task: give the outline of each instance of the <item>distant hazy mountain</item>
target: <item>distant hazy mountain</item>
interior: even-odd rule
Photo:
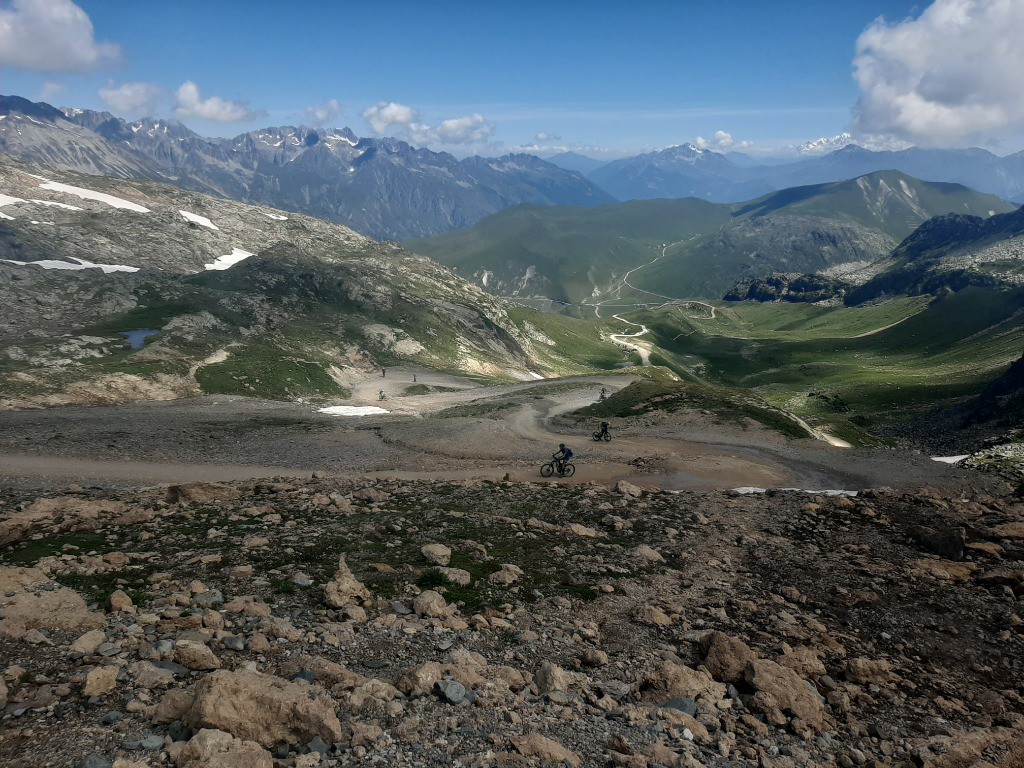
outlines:
[[[451,155],[413,147],[399,140],[358,138],[348,129],[316,130],[304,127],[273,127],[228,139],[206,138],[173,121],[147,119],[128,123],[107,113],[76,109],[59,110],[16,97],[0,97],[0,152],[50,168],[75,170],[92,174],[162,180],[187,189],[304,213],[344,224],[374,237],[400,240],[468,226],[486,216],[515,204],[598,206],[614,199],[583,177],[527,154],[458,160]]]
[[[569,151],[546,157],[547,161],[564,169],[574,171],[586,176],[606,164],[606,161],[596,160],[578,153]]]
[[[786,162],[762,160],[740,153],[721,154],[686,144],[609,163],[587,175],[619,200],[669,198],[693,196],[717,202],[736,202],[775,190],[844,180],[883,170],[896,170],[922,180],[960,184],[1010,200],[1024,201],[1024,152],[1001,158],[983,149],[910,149],[899,151],[871,151],[849,143],[850,136],[844,135],[807,143],[799,148],[800,159]]]
[[[684,144],[659,151],[611,162],[592,172],[589,177],[619,200],[696,197],[716,202],[730,202],[747,199],[779,188],[768,181],[757,177],[756,169],[743,168],[721,154],[689,144]]]
[[[950,212],[987,216],[1015,209],[996,196],[979,193],[959,185],[927,183],[896,172],[880,172],[852,180],[774,192],[743,204],[715,204],[697,199],[635,201],[592,209],[519,207],[491,216],[469,229],[409,243],[410,247],[450,266],[491,293],[520,297],[539,296],[572,303],[610,301],[615,297],[645,302],[670,298],[718,298],[739,280],[764,276],[775,272],[798,273],[828,272],[833,276],[860,283],[885,267],[896,244],[931,217]]]

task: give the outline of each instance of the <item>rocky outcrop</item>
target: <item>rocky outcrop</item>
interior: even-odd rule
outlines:
[[[305,744],[317,737],[329,744],[342,740],[343,731],[335,712],[335,703],[321,687],[303,682],[290,682],[271,675],[245,670],[229,671],[221,670],[203,677],[195,688],[194,701],[185,721],[194,729],[210,728],[224,731],[239,739],[254,741],[267,749],[281,743]]]

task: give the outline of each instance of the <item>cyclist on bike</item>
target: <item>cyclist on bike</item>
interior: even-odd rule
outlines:
[[[600,435],[602,436],[609,433],[609,422],[603,420],[600,425]]]
[[[564,443],[559,445],[559,451],[551,457],[555,460],[559,474],[563,474],[565,464],[572,458],[573,454],[571,450],[569,450]]]

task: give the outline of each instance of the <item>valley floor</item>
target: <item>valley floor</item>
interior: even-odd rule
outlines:
[[[335,416],[318,413],[318,406],[222,396],[110,406],[0,412],[0,479],[23,486],[105,482],[131,486],[194,481],[225,481],[274,476],[308,477],[315,471],[338,477],[381,476],[434,479],[502,478],[507,472],[524,479],[539,479],[539,468],[563,441],[576,453],[577,476],[559,483],[612,482],[624,479],[645,487],[672,489],[727,489],[741,486],[819,489],[954,487],[987,482],[984,477],[904,451],[837,448],[815,439],[791,440],[753,424],[724,423],[707,413],[652,414],[613,421],[611,443],[594,443],[590,434],[598,425],[567,419],[567,413],[594,402],[601,386],[613,392],[632,381],[623,375],[481,387],[471,380],[431,373],[417,373],[416,394],[402,396],[413,385],[410,371],[395,368],[384,376],[363,374],[348,383],[354,394],[345,404],[382,406],[390,413],[367,416]],[[380,388],[392,393],[384,403],[376,398]]]

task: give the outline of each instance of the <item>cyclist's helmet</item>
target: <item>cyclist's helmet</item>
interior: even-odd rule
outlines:
[[[559,444],[559,448],[563,449],[565,448],[565,444],[563,443],[564,444]]]

